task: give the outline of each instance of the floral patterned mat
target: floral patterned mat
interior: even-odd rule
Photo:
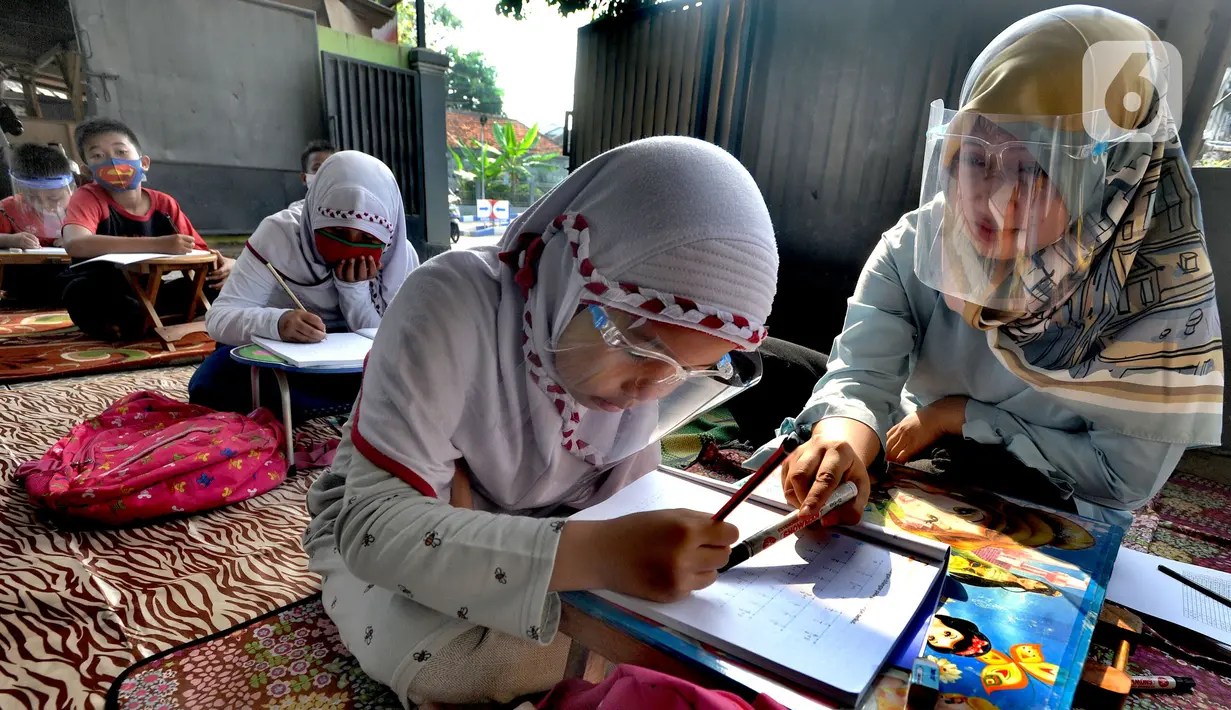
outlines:
[[[233,628],[180,646],[137,663],[117,679],[107,698],[107,710],[176,710],[180,708],[240,708],[288,710],[401,708],[396,698],[385,687],[367,677],[341,643],[336,628],[323,611],[318,594]],[[1175,560],[1231,571],[1231,528],[1227,511],[1231,509],[1231,485],[1180,470],[1138,515],[1124,545]],[[1198,687],[1192,694],[1134,694],[1125,706],[1134,710],[1206,710],[1231,707],[1231,678],[1156,648],[1141,646],[1131,655],[1130,673],[1194,676]],[[717,451],[706,451],[690,470],[726,477],[730,462]],[[1095,647],[1091,653],[1101,660],[1109,660],[1109,649]],[[952,709],[943,699],[937,708]]]
[[[167,351],[153,333],[148,338],[135,342],[111,343],[89,338],[72,323],[66,311],[0,310],[0,385],[68,376],[75,376],[199,362],[214,349],[214,342],[204,333],[192,333],[175,343],[176,352]]]
[[[402,707],[395,696],[384,686],[365,675],[343,645],[335,626],[323,612],[319,593],[226,631],[159,653],[124,672],[115,682],[106,699],[107,710],[169,710],[180,708],[307,710],[342,708],[365,710]]]

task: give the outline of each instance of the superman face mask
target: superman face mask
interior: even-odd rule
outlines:
[[[129,191],[139,189],[144,176],[144,170],[140,159],[109,158],[101,162],[89,165],[88,167],[97,183],[106,189],[116,191]]]

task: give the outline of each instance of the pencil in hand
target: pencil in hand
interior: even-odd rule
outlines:
[[[298,310],[307,311],[306,307],[302,303],[288,286],[274,266],[270,263],[266,261],[265,265],[273,276],[276,281],[292,301]]]
[[[318,316],[307,309],[292,291],[272,264],[266,262],[266,266],[277,282],[296,306],[298,310],[292,312],[284,313],[278,324],[279,330],[279,337],[286,342],[305,342],[310,343],[323,341],[327,336],[324,322]]]

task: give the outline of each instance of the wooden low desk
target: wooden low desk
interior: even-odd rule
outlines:
[[[207,275],[217,258],[213,253],[204,255],[192,255],[172,256],[126,265],[125,274],[146,312],[148,326],[152,327],[168,351],[175,352],[174,342],[191,333],[205,331],[204,321],[195,321],[199,309],[207,313],[211,305],[203,291]],[[155,307],[163,275],[177,271],[183,273],[185,277],[193,279],[193,293],[184,313],[159,314]]]
[[[71,261],[67,254],[30,253],[17,251],[0,251],[0,282],[3,281],[4,270],[6,266],[33,265],[67,265]]]

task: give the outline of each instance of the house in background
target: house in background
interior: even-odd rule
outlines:
[[[568,175],[568,159],[563,153],[561,144],[541,132],[528,153],[535,155],[549,155],[554,154],[558,157],[546,164],[530,168],[533,179],[529,184],[523,183],[517,186],[516,195],[511,194],[512,188],[505,179],[485,186],[486,197],[490,199],[508,199],[515,207],[526,207]],[[492,133],[496,124],[503,126],[511,123],[518,138],[523,139],[531,128],[514,119],[451,109],[446,113],[446,142],[450,149],[460,145],[472,146],[476,143],[485,143],[489,146],[495,146]],[[451,170],[450,191],[459,198],[460,210],[463,215],[474,214],[478,187],[477,181],[462,180]],[[448,157],[451,168],[456,167],[451,153]]]
[[[397,43],[396,13],[392,6],[396,4],[393,0],[387,0],[383,3],[372,0],[278,0],[283,4],[287,4],[315,12],[318,25],[354,35],[368,37],[387,42]]]

